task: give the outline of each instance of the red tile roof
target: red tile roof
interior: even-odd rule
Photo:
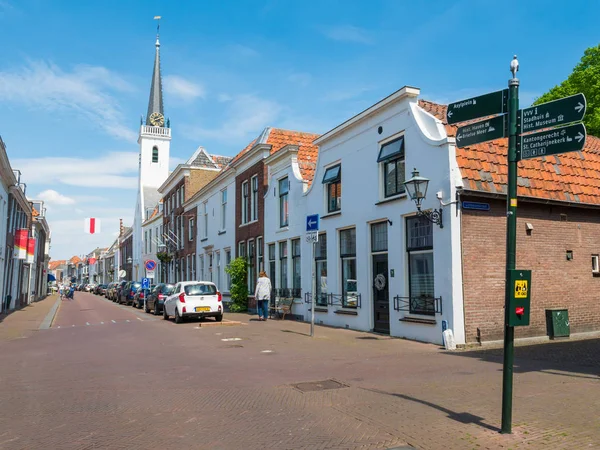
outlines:
[[[69,261],[70,263],[77,264],[83,261],[77,256],[73,256]]]
[[[572,152],[524,160],[518,163],[518,196],[586,204],[600,205],[600,138],[588,136],[583,150],[579,152]],[[456,156],[466,190],[506,194],[507,186],[507,139],[496,140],[463,148],[456,148]],[[419,100],[419,106],[443,122],[445,126],[448,136],[455,136],[457,127],[453,125],[448,125],[446,119],[446,106],[423,100]]]
[[[62,265],[66,265],[66,260],[58,260],[54,261],[50,261],[48,264],[48,269],[50,270],[54,270],[60,266]]]

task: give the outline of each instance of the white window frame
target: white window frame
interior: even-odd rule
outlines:
[[[215,251],[216,265],[216,285],[218,290],[221,291],[221,255],[220,251]]]
[[[593,254],[592,257],[592,273],[600,273],[600,255],[596,254]]]
[[[206,200],[203,204],[203,239],[209,238],[208,237],[208,209],[207,202]]]
[[[288,175],[279,179],[277,185],[278,191],[278,207],[279,213],[278,218],[279,228],[284,228],[289,226],[289,203],[290,181]],[[287,181],[287,191],[285,194],[281,194],[281,182],[285,180]],[[287,213],[285,217],[285,222],[282,220],[284,196],[285,196],[285,202]]]
[[[225,262],[224,260],[225,267],[229,267],[231,260],[231,248],[226,248],[228,249],[224,249],[225,255]],[[227,292],[229,292],[231,288],[231,278],[229,273],[225,272],[226,277],[225,277]]]
[[[200,281],[204,281],[204,256],[203,254],[199,256],[200,263],[200,267],[199,276]]]
[[[224,231],[226,228],[226,221],[227,199],[228,195],[227,193],[227,189],[220,191],[221,193],[221,231]]]
[[[194,239],[194,229],[195,221],[193,217],[189,219],[188,224],[188,241],[193,241]]]
[[[258,175],[254,175],[251,178],[250,190],[251,189],[250,195],[251,201],[250,218],[252,222],[258,220]]]
[[[248,181],[244,181],[242,184],[241,194],[242,200],[242,224],[247,224],[249,220],[248,207],[249,185]]]

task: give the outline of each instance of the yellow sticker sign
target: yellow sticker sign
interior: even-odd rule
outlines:
[[[517,199],[515,198],[511,199],[510,200],[510,206],[513,207],[517,207]]]
[[[528,290],[528,281],[526,280],[515,280],[515,298],[527,298]]]

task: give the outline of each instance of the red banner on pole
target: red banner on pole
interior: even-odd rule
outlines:
[[[34,261],[34,256],[36,244],[36,239],[34,238],[29,238],[27,244],[27,253],[26,262],[32,264]]]
[[[14,241],[14,245],[13,258],[18,259],[25,260],[27,255],[27,249],[29,230],[27,229],[19,229],[15,231]]]

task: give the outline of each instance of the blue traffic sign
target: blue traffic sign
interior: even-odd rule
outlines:
[[[312,214],[314,215],[309,215],[307,216],[306,225],[306,231],[309,232],[314,232],[319,231],[319,214]]]
[[[151,271],[155,270],[156,266],[156,262],[153,260],[148,260],[145,262],[145,266],[146,270]]]
[[[148,278],[142,278],[142,289],[149,289],[150,287],[150,279]]]

